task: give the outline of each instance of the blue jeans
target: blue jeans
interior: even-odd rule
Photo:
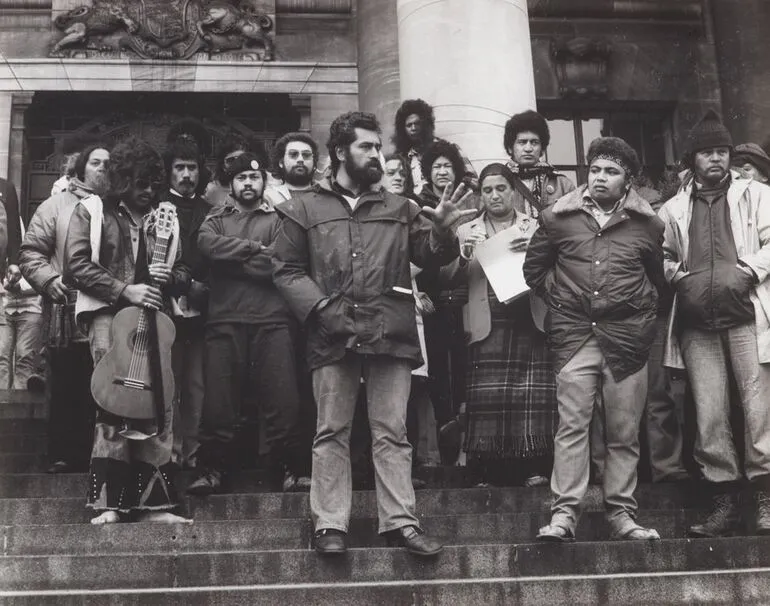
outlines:
[[[6,323],[0,326],[0,389],[27,390],[27,380],[34,375],[42,375],[41,368],[41,353],[43,346],[42,317],[41,313],[25,311],[13,314],[6,313]]]
[[[736,481],[742,477],[730,422],[730,393],[728,372],[731,371],[736,383],[740,403],[744,416],[745,448],[745,471],[749,481],[770,474],[770,406],[767,401],[770,390],[770,365],[759,364],[755,324],[753,323],[717,332],[709,332],[692,329],[684,330],[681,338],[682,352],[689,377],[695,405],[697,426],[694,457],[706,480],[712,482]]]
[[[597,397],[602,399],[605,431],[604,443],[606,451],[603,484],[604,500],[608,518],[614,532],[623,533],[634,521],[638,505],[633,495],[637,482],[637,466],[639,458],[639,428],[647,397],[647,365],[635,373],[620,381],[615,381],[596,338],[592,336],[573,356],[556,376],[559,424],[555,440],[554,465],[551,483],[551,488],[556,498],[552,508],[552,523],[570,530],[574,533],[581,510],[581,502],[587,489],[589,478],[589,429]]]
[[[349,352],[341,361],[314,370],[312,374],[313,389],[318,409],[317,430],[313,445],[310,505],[315,530],[334,529],[347,533],[352,501],[352,485],[350,451],[350,432],[362,376],[366,385],[368,414],[371,431],[380,534],[409,525],[419,526],[415,511],[415,496],[411,481],[411,467],[412,449],[406,437],[406,414],[411,382],[411,370],[409,361],[387,356],[364,356]]]

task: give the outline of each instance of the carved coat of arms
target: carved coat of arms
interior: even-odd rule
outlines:
[[[64,36],[53,45],[51,54],[55,56],[73,56],[92,53],[134,52],[138,57],[153,59],[187,59],[199,52],[214,53],[230,52],[270,62],[274,57],[274,41],[269,33],[273,28],[273,19],[259,9],[257,0],[93,0],[93,6],[80,6],[57,17],[54,21],[55,27],[64,32]]]

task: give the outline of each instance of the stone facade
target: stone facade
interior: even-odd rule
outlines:
[[[420,53],[399,56],[399,8],[417,4],[412,0],[234,0],[230,3],[183,0],[166,1],[167,19],[160,18],[158,0],[0,0],[0,172],[23,184],[25,177],[24,111],[37,91],[106,91],[132,94],[156,92],[238,94],[290,94],[302,116],[300,124],[323,144],[332,118],[343,111],[358,108],[376,112],[385,124],[385,136],[389,138],[393,114],[405,92],[399,74],[414,74]],[[484,19],[468,18],[467,0],[446,0],[441,17],[449,35],[423,42],[435,57],[461,56],[463,47],[491,49],[458,63],[454,88],[442,96],[440,107],[489,107],[485,129],[486,139],[500,139],[506,115],[532,104],[527,78],[533,78],[536,103],[553,106],[570,103],[578,107],[616,108],[650,105],[667,109],[673,123],[668,161],[673,162],[686,131],[709,106],[722,111],[740,138],[764,139],[766,125],[766,78],[750,78],[762,66],[752,69],[745,59],[766,63],[750,39],[732,36],[730,27],[743,27],[757,36],[770,16],[763,0],[742,0],[742,12],[731,6],[738,0],[721,0],[613,2],[598,0],[483,0],[486,12],[505,16],[519,10],[528,15],[529,34],[521,34],[511,20],[512,39],[529,39],[525,56],[531,56],[532,76],[507,74],[515,47],[484,25]],[[95,21],[79,26],[79,7],[90,9],[121,6],[128,18],[102,36]],[[462,110],[440,110],[454,136],[474,138],[457,126],[470,122]],[[262,40],[248,39],[251,24],[259,27],[261,15],[269,19],[270,54]],[[216,44],[240,39],[244,44],[233,49],[213,48],[200,32],[218,35]],[[508,83],[492,104],[487,103],[497,77]],[[139,52],[131,36],[144,36],[146,53]],[[499,151],[480,151],[476,159],[486,161]],[[54,52],[67,32],[79,34]],[[430,65],[419,78],[430,79]],[[239,15],[239,25],[224,27]],[[148,58],[147,51],[160,53],[158,58]],[[468,73],[477,63],[480,73]],[[198,44],[193,53],[187,45]]]

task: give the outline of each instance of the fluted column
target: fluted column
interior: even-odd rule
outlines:
[[[383,141],[387,144],[393,132],[393,120],[400,103],[399,63],[396,0],[358,0],[357,11],[358,43],[359,105],[362,111],[372,112],[379,118],[383,128]]]
[[[502,142],[505,121],[514,113],[534,108],[536,103],[527,4],[525,0],[397,0],[398,36],[401,89],[401,99],[421,97],[435,107],[437,134],[459,144],[478,170],[491,161],[506,158]]]

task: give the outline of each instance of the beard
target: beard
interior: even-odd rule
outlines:
[[[312,182],[313,170],[314,169],[306,168],[305,172],[295,172],[296,168],[284,173],[284,181],[288,184],[297,187],[304,187],[308,185]]]
[[[231,195],[237,202],[243,206],[248,207],[252,207],[256,205],[260,202],[262,196],[261,192],[254,189],[243,189],[236,193],[231,191]],[[253,193],[254,195],[245,196],[243,195],[248,192],[249,193]]]
[[[98,195],[103,195],[108,191],[110,183],[108,174],[104,173],[97,173],[89,178],[86,186]]]
[[[382,179],[383,171],[382,167],[378,159],[373,159],[367,162],[363,167],[356,165],[353,159],[347,151],[345,157],[344,166],[348,175],[353,182],[362,188],[367,188],[377,183]]]

